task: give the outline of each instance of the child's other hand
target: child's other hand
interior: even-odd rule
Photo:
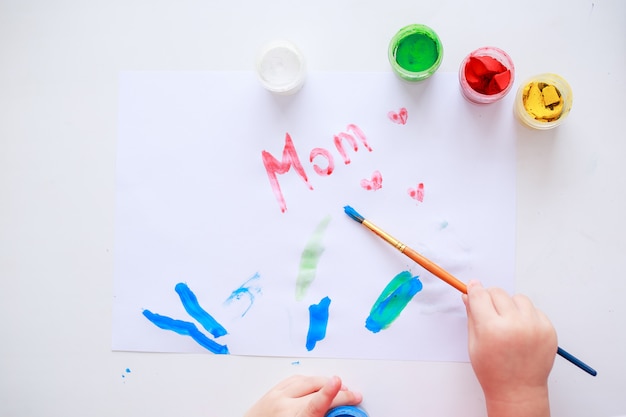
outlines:
[[[317,376],[310,376],[294,375],[280,382],[263,396],[245,415],[245,417],[324,417],[328,410],[335,407],[345,405],[358,405],[362,399],[361,394],[349,390],[343,386],[340,378],[336,376],[330,378]]]

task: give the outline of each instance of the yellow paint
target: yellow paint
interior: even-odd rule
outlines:
[[[554,105],[559,103],[561,99],[557,90],[553,85],[548,85],[543,88],[542,93],[544,100],[545,105],[547,106]]]
[[[522,96],[523,104],[526,111],[532,117],[538,121],[543,122],[550,122],[559,118],[563,110],[563,99],[557,88],[553,85],[540,82],[531,82],[524,87]]]

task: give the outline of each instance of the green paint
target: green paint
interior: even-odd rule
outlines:
[[[416,275],[414,278],[409,271],[403,271],[394,277],[386,286],[374,304],[366,321],[365,327],[374,333],[378,332],[389,327],[394,320],[398,317],[411,300],[415,294],[422,290],[422,284]]]
[[[323,238],[331,217],[327,215],[317,226],[303,250],[300,261],[299,272],[296,281],[296,300],[301,301],[315,278],[318,262],[324,250],[322,243]]]
[[[419,72],[427,70],[435,64],[439,56],[439,52],[437,43],[431,37],[424,33],[415,33],[399,40],[396,51],[396,61],[403,69],[413,72]]]
[[[388,51],[388,58],[392,68],[399,77],[410,82],[416,82],[424,80],[433,75],[439,67],[442,61],[443,55],[443,46],[438,36],[434,30],[425,25],[417,24],[411,24],[400,29],[390,41]]]

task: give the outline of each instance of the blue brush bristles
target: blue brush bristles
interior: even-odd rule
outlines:
[[[361,223],[365,220],[363,216],[362,216],[357,212],[351,206],[347,205],[344,208],[345,213],[354,220],[360,223]]]

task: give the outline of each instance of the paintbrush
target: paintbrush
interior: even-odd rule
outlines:
[[[393,237],[371,222],[366,219],[350,206],[345,206],[344,210],[347,215],[370,230],[431,273],[463,293],[467,294],[467,285],[445,270],[405,244]],[[581,369],[593,376],[597,375],[597,371],[563,349],[559,347],[556,353]]]

